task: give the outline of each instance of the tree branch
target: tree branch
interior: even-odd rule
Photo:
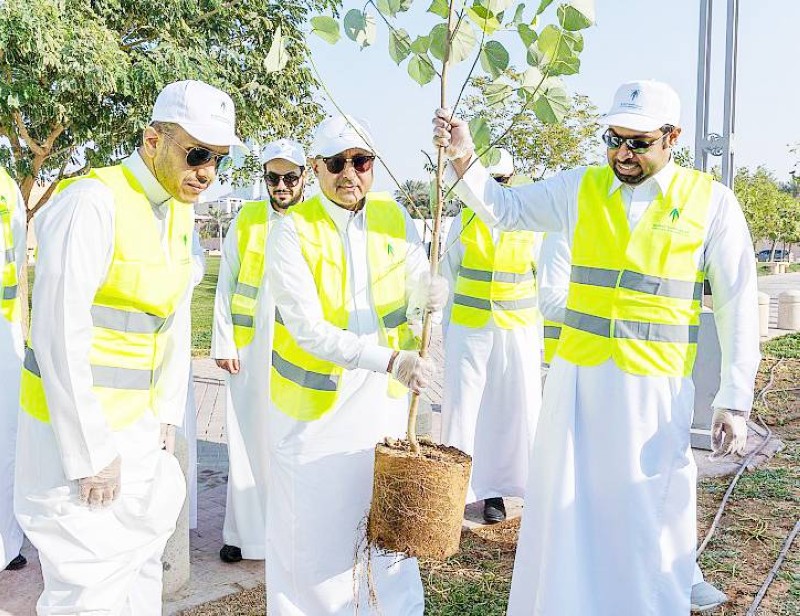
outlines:
[[[23,120],[22,115],[19,111],[12,112],[12,117],[19,132],[20,137],[33,152],[37,156],[44,156],[46,153],[42,147],[31,136]]]

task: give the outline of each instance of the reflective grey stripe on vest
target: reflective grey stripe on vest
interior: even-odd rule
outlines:
[[[129,333],[154,334],[167,330],[171,326],[174,315],[164,318],[142,312],[128,311],[94,304],[91,308],[92,321],[94,326]]]
[[[26,346],[25,351],[23,364],[24,368],[36,376],[41,378],[40,370],[34,352],[31,348]]]
[[[17,297],[18,289],[17,284],[12,286],[8,286],[3,288],[3,292],[2,299],[5,300],[12,300]]]
[[[275,309],[275,319],[276,323],[278,323],[284,326],[284,322],[280,313],[277,307]]]
[[[572,328],[608,338],[611,330],[611,320],[596,316],[572,310],[567,307],[565,315],[564,324]]]
[[[15,262],[15,252],[13,248],[11,248],[4,251],[4,258],[6,263],[11,263]]]
[[[280,375],[304,388],[322,391],[336,391],[338,386],[338,377],[331,375],[308,371],[286,360],[279,355],[277,351],[273,350],[272,355],[272,365]]]
[[[679,299],[702,300],[703,283],[658,277],[625,270],[622,274],[619,285],[620,287],[648,294]]]
[[[572,265],[570,277],[570,281],[576,283],[595,286],[612,288],[616,287],[619,275],[619,271],[609,269],[584,266]]]
[[[406,313],[408,308],[404,305],[384,316],[382,319],[385,327],[390,329],[398,327],[407,321]]]
[[[96,365],[92,364],[91,368],[94,386],[113,389],[132,390],[150,390],[151,384],[157,381],[160,374],[160,369],[155,372],[146,370]]]
[[[660,342],[696,344],[698,339],[699,325],[685,325],[663,324],[622,320],[615,320],[614,325],[614,338],[631,339]]]
[[[521,283],[533,279],[534,275],[532,271],[521,273],[516,273],[496,271],[492,272],[474,269],[461,266],[459,270],[459,276],[468,279],[486,282],[494,281],[508,283]]]
[[[259,288],[242,282],[237,282],[236,284],[234,293],[246,297],[253,299],[257,298]]]
[[[553,339],[559,339],[561,332],[561,327],[557,326],[544,326],[544,338]]]
[[[254,327],[254,319],[251,315],[236,314],[232,314],[232,324],[236,326],[247,327]]]
[[[453,302],[456,304],[487,311],[494,310],[511,311],[532,308],[536,307],[537,301],[535,297],[516,300],[495,300],[491,301],[477,298],[461,294],[454,294]]]

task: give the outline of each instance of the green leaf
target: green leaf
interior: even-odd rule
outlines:
[[[553,25],[549,25],[544,28],[539,36],[537,46],[540,53],[537,57],[538,64],[545,67],[550,74],[573,74],[579,69],[580,63],[578,55],[583,48],[583,37],[578,32],[569,32]]]
[[[377,8],[382,14],[386,16],[395,17],[399,13],[401,9],[401,5],[400,0],[377,0]]]
[[[389,38],[389,53],[391,58],[399,65],[408,57],[411,52],[411,39],[407,32],[403,29],[399,29],[397,30],[391,30]]]
[[[535,43],[538,37],[537,33],[529,26],[526,24],[520,24],[517,26],[517,30],[522,41],[525,47],[528,48],[534,43]]]
[[[434,0],[426,12],[429,12],[439,16],[443,18],[443,19],[447,19],[449,14],[449,5],[447,0]]]
[[[564,90],[559,88],[551,88],[544,92],[534,100],[533,109],[535,114],[538,119],[544,123],[549,124],[553,124],[561,122],[567,114],[570,104],[569,98]]]
[[[462,61],[468,57],[477,42],[474,29],[467,21],[462,21],[452,38],[449,59],[449,63],[454,64]],[[447,28],[446,24],[438,24],[430,31],[430,53],[438,60],[443,61],[447,36]]]
[[[489,41],[481,51],[480,58],[482,68],[495,79],[501,75],[505,71],[509,64],[509,53],[499,41]]]
[[[536,15],[539,15],[543,13],[553,1],[554,0],[542,0],[537,10]]]
[[[476,116],[468,123],[474,146],[476,152],[481,153],[489,148],[491,143],[491,130],[487,121],[481,116]]]
[[[349,38],[359,44],[362,49],[374,43],[377,32],[375,20],[373,16],[357,9],[351,9],[345,16],[343,22],[345,33]]]
[[[491,35],[501,27],[500,21],[491,13],[486,8],[476,5],[466,11],[468,17],[484,32],[489,35]]]
[[[528,95],[532,95],[542,88],[545,78],[544,74],[537,67],[532,67],[524,71],[526,72],[522,75],[521,84],[521,89]]]
[[[514,93],[514,89],[510,85],[503,83],[493,83],[488,85],[484,89],[485,99],[488,106],[492,108],[500,107],[506,103]]]
[[[512,4],[513,0],[476,0],[473,7],[480,6],[485,8],[489,12],[495,15],[502,12]]]
[[[334,18],[327,16],[316,16],[311,19],[312,32],[330,44],[335,44],[340,38],[340,31],[338,22]]]
[[[275,32],[267,55],[264,61],[265,72],[269,73],[281,71],[286,65],[289,59],[289,55],[285,47],[285,42],[282,36],[281,28],[279,25]]]
[[[499,163],[501,156],[499,149],[495,147],[490,147],[490,148],[482,152],[479,156],[482,164],[486,167],[490,167]]]
[[[521,4],[517,6],[513,19],[511,23],[514,24],[521,24],[523,21],[523,13],[525,8],[525,4]]]
[[[416,54],[409,62],[407,70],[409,75],[420,85],[424,85],[432,81],[436,73],[431,61],[427,54]]]
[[[411,51],[416,54],[427,54],[430,47],[430,40],[429,36],[418,36],[411,44]]]
[[[568,0],[568,2],[559,6],[557,12],[559,22],[564,29],[568,31],[576,31],[587,28],[593,25],[595,20],[594,0]]]

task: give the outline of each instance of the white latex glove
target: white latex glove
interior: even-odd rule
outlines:
[[[393,364],[391,374],[396,379],[416,393],[420,393],[423,390],[428,387],[433,373],[433,364],[430,359],[420,357],[419,353],[412,351],[401,350],[395,358]]]
[[[78,479],[80,502],[86,504],[91,508],[106,507],[110,505],[119,495],[121,482],[121,459],[118,455],[108,466],[103,469],[95,476]]]
[[[160,427],[160,448],[174,455],[175,445],[176,426],[171,424],[162,423]]]
[[[711,431],[712,456],[721,457],[731,454],[743,455],[746,447],[748,432],[746,417],[744,412],[722,408],[714,409],[712,420]]]
[[[450,159],[460,159],[474,154],[474,145],[467,122],[453,115],[449,109],[438,108],[432,121],[434,126],[433,133],[433,145],[444,147],[444,155]]]
[[[432,277],[429,272],[424,272],[419,278],[409,294],[409,302],[406,316],[412,331],[418,338],[421,334],[422,324],[426,310],[432,313],[432,323],[437,324],[441,323],[442,317],[441,311],[446,304],[449,294],[449,284],[446,278],[438,274]]]

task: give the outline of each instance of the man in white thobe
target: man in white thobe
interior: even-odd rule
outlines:
[[[19,570],[28,563],[20,552],[23,541],[23,533],[14,515],[13,505],[15,454],[17,439],[20,373],[23,349],[20,301],[18,295],[18,277],[26,264],[26,205],[19,190],[5,170],[0,167],[0,301],[2,305],[0,312],[0,412],[0,570]]]
[[[390,616],[417,616],[424,613],[423,591],[416,559],[371,550],[365,563],[366,519],[371,500],[375,445],[386,437],[403,438],[407,424],[408,400],[402,390],[392,395],[396,380],[418,391],[426,387],[433,366],[413,350],[401,350],[387,342],[389,336],[408,329],[406,314],[416,314],[418,307],[441,311],[447,296],[446,284],[439,276],[430,282],[428,261],[410,216],[386,194],[368,193],[373,181],[374,144],[365,126],[351,117],[339,116],[321,123],[316,132],[309,160],[320,183],[321,193],[296,206],[272,231],[268,245],[269,276],[278,311],[276,317],[291,337],[276,330],[267,428],[270,454],[266,571],[268,612],[275,616],[351,616],[357,613]],[[383,314],[385,294],[399,297],[399,308]],[[418,298],[418,306],[408,305],[411,294]],[[370,587],[375,591],[378,605],[372,605]]]
[[[192,203],[213,181],[231,146],[243,146],[235,134],[234,104],[228,95],[198,80],[166,85],[155,102],[151,124],[144,129],[142,147],[119,165],[93,171],[90,176],[69,182],[37,217],[38,254],[29,346],[25,353],[15,494],[15,514],[40,556],[45,588],[37,603],[37,614],[159,614],[162,607],[162,552],[175,527],[185,494],[184,478],[170,448],[184,409],[164,405],[163,389],[184,386],[188,379],[187,341],[175,340],[182,332],[169,330],[191,283]]]
[[[256,236],[256,227],[267,234],[290,207],[302,200],[306,176],[305,170],[306,158],[301,144],[287,139],[282,139],[266,145],[260,154],[269,200],[247,202],[231,224],[224,241],[215,301],[212,353],[217,365],[229,373],[226,403],[226,429],[229,465],[226,506],[220,557],[224,562],[239,562],[242,558],[260,560],[265,558],[265,543],[268,458],[267,454],[266,411],[269,401],[269,377],[271,361],[272,333],[275,310],[266,273],[269,263],[265,258],[266,244],[264,234]],[[239,275],[258,267],[258,284],[250,284]],[[237,311],[237,295],[248,312]]]
[[[463,176],[455,192],[488,224],[505,230],[528,229],[563,232],[571,246],[573,261],[565,325],[546,384],[526,492],[531,498],[522,521],[508,612],[512,615],[615,615],[670,616],[689,613],[696,539],[696,470],[689,445],[694,399],[691,377],[692,347],[696,339],[702,278],[708,277],[715,299],[715,317],[723,356],[720,390],[714,402],[713,444],[716,451],[742,453],[747,437],[746,417],[752,404],[754,378],[759,361],[756,277],[749,232],[733,192],[703,174],[678,168],[670,158],[680,130],[680,105],[677,95],[668,85],[652,81],[623,83],[603,121],[609,127],[603,137],[608,149],[608,166],[575,169],[531,185],[510,189],[498,187],[474,159],[467,126],[444,109],[436,112],[434,138],[453,161],[452,176]],[[587,265],[608,259],[623,265],[620,271]],[[682,276],[652,275],[671,266],[680,269]],[[646,263],[638,271],[625,264]],[[682,252],[667,248],[672,241]]]
[[[501,522],[506,516],[503,496],[523,497],[541,398],[539,362],[540,344],[540,320],[536,305],[536,255],[539,238],[529,231],[506,233],[489,228],[468,208],[453,219],[447,238],[441,271],[449,283],[451,293],[444,314],[445,379],[442,407],[442,443],[456,447],[472,456],[472,472],[467,498],[468,503],[483,499],[483,518],[488,523]],[[501,149],[501,159],[487,171],[498,183],[507,184],[514,174],[513,159],[507,150]]]

